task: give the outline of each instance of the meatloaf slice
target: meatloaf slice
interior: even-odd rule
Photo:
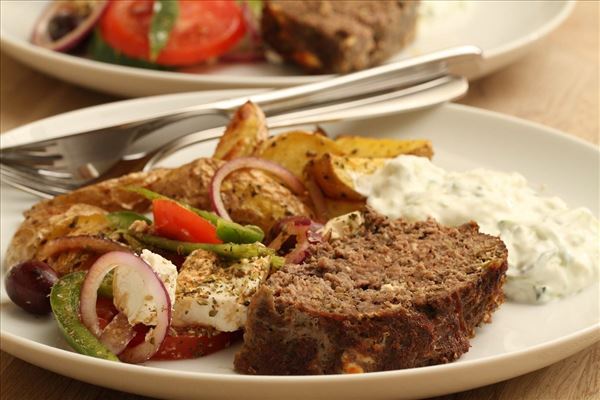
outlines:
[[[288,61],[297,64],[308,72],[317,73],[344,73],[369,67],[378,64],[403,47],[413,38],[416,24],[418,1],[402,0],[363,1],[359,0],[345,1],[313,0],[296,1],[290,0],[269,0],[264,4],[261,22],[262,36],[267,45]]]
[[[236,355],[235,370],[249,374],[321,374],[367,372],[417,367],[450,362],[469,350],[469,338],[474,335],[474,328],[482,322],[489,322],[491,313],[503,302],[502,286],[507,268],[507,250],[499,238],[480,233],[475,222],[455,228],[441,226],[434,221],[410,222],[386,218],[366,210],[364,225],[357,233],[331,242],[315,245],[307,262],[301,265],[288,265],[271,276],[254,297],[250,305],[242,350]]]

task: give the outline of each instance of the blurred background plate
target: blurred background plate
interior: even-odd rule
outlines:
[[[35,21],[48,2],[4,0],[0,2],[0,34],[2,50],[24,63],[43,72],[73,83],[104,92],[131,97],[199,90],[235,88],[282,87],[310,82],[325,78],[329,75],[304,75],[293,67],[266,63],[214,65],[207,67],[197,67],[193,73],[158,71],[107,64],[75,56],[50,51],[31,44],[29,40]],[[421,8],[421,18],[415,42],[391,60],[412,56],[456,45],[471,44],[481,47],[485,55],[484,61],[478,70],[466,71],[469,78],[474,79],[488,74],[509,64],[525,54],[531,47],[560,24],[572,11],[574,4],[573,0],[521,1],[423,1]]]

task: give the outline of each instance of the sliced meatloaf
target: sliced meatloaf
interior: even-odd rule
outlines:
[[[344,73],[369,67],[378,64],[402,48],[413,38],[416,24],[418,1],[402,0],[363,1],[359,0],[343,1],[319,0],[269,0],[264,4],[261,22],[262,36],[267,45],[289,62],[295,63],[307,71],[314,73]]]
[[[307,262],[301,265],[288,265],[271,276],[254,297],[250,305],[243,345],[235,360],[235,370],[248,374],[325,374],[367,372],[417,367],[450,362],[467,351],[476,326],[483,322],[489,322],[491,313],[503,302],[502,286],[507,268],[507,250],[499,238],[479,233],[477,224],[471,223],[455,228],[441,226],[434,221],[410,222],[385,218],[371,211],[365,211],[365,224],[353,235],[313,246]]]

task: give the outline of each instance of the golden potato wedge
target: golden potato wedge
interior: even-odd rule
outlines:
[[[355,211],[362,210],[366,205],[366,200],[358,201],[343,200],[337,199],[332,199],[325,196],[325,203],[327,211],[327,216],[330,218],[334,218],[338,216],[343,215]]]
[[[326,196],[331,198],[358,201],[364,200],[364,196],[356,191],[354,187],[352,175],[357,174],[371,174],[384,165],[386,158],[371,158],[340,156],[327,153],[315,160],[312,169],[313,177]]]
[[[404,140],[376,138],[357,136],[343,135],[335,139],[335,142],[338,146],[346,155],[360,157],[390,158],[403,154],[408,154],[427,157],[431,159],[433,152],[432,143],[428,140]]]
[[[339,155],[343,154],[334,141],[320,134],[302,131],[291,131],[273,137],[262,143],[256,155],[261,158],[276,162],[289,170],[302,180],[303,174],[303,170],[307,163],[311,160],[328,153]]]
[[[232,118],[227,127],[216,148],[213,158],[225,160],[230,160],[234,158],[252,155],[259,144],[268,138],[268,132],[264,113],[258,106],[251,102],[247,102],[238,109]]]

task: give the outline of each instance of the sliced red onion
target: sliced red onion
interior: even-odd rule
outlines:
[[[130,324],[126,315],[122,313],[118,313],[104,329],[100,337],[100,341],[114,354],[119,355],[127,346],[131,340],[135,337],[136,333],[132,326]]]
[[[282,220],[278,223],[279,233],[268,247],[278,250],[290,237],[295,236],[296,242],[295,246],[285,257],[287,263],[302,263],[308,254],[308,248],[310,244],[320,242],[322,238],[318,231],[322,226],[322,224],[316,223],[309,218],[301,217],[289,217]]]
[[[323,241],[323,237],[321,233],[321,229],[323,228],[323,224],[318,223],[314,222],[308,229],[306,233],[307,238],[308,242],[312,244],[317,243]]]
[[[262,159],[254,157],[243,157],[229,161],[220,167],[215,173],[212,179],[210,186],[209,194],[213,210],[221,217],[230,221],[231,219],[223,203],[221,195],[221,186],[224,179],[230,174],[235,171],[243,169],[256,169],[263,170],[277,177],[294,193],[298,195],[304,194],[306,190],[303,183],[291,172],[278,164]]]
[[[303,262],[306,257],[307,257],[308,253],[309,242],[306,240],[302,240],[304,241],[299,242],[296,246],[290,253],[285,256],[286,263],[298,264]]]
[[[112,270],[116,268],[131,268],[143,282],[144,286],[151,292],[155,304],[157,315],[157,325],[146,334],[145,341],[134,347],[125,349],[119,356],[122,362],[137,363],[146,361],[158,350],[166,335],[170,325],[171,315],[171,302],[167,291],[162,281],[147,263],[133,254],[125,252],[115,251],[103,255],[92,265],[87,274],[81,289],[80,310],[82,322],[94,335],[101,339],[103,333],[99,325],[96,309],[97,291],[104,277]]]
[[[292,236],[296,236],[304,232],[311,223],[310,218],[303,216],[292,216],[281,219],[277,222],[271,230],[270,236],[274,237],[271,241],[268,246],[269,247],[275,250],[280,250],[284,243]]]
[[[47,48],[51,50],[65,52],[72,49],[82,42],[93,29],[108,4],[108,0],[90,0],[86,2],[76,2],[69,0],[60,0],[58,1],[52,1],[46,8],[36,23],[33,32],[31,40],[33,44]],[[73,18],[77,19],[79,17],[77,7],[83,7],[88,5],[91,10],[82,21],[73,21],[77,24],[75,28],[56,40],[52,38],[49,31],[50,25],[54,18],[61,17],[61,14],[68,17],[70,12]]]
[[[130,252],[130,249],[124,245],[118,242],[109,239],[86,235],[80,235],[78,236],[69,236],[57,238],[49,241],[41,248],[38,257],[45,260],[56,254],[68,251],[77,250],[91,251],[97,253],[106,253],[112,251],[119,251]]]

